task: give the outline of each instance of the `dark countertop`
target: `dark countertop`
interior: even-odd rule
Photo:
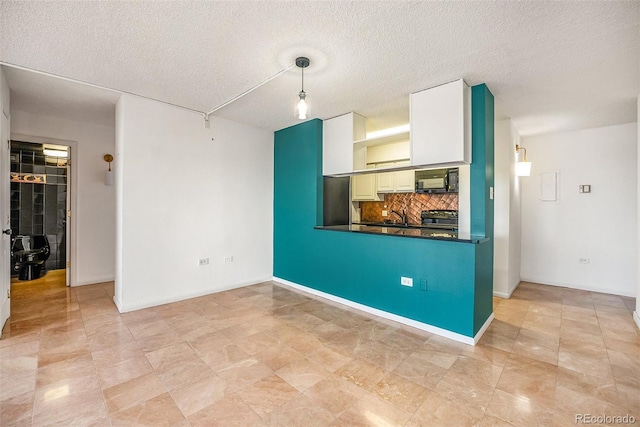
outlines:
[[[455,231],[434,228],[430,228],[423,226],[411,226],[407,227],[399,226],[365,225],[367,224],[353,224],[351,225],[321,226],[314,227],[317,229],[322,230],[376,234],[389,235],[403,237],[419,238],[435,240],[443,240],[476,244],[488,241],[488,238],[483,236],[472,236],[467,233],[462,233]]]

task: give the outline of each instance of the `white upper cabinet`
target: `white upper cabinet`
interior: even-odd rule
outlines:
[[[416,166],[423,166],[458,165],[471,163],[471,100],[470,89],[462,79],[453,82],[411,94],[410,99],[410,113],[411,165]]]
[[[352,187],[352,201],[379,201],[380,199],[377,193],[376,188],[377,176],[373,174],[366,174],[356,175],[351,177]]]
[[[376,188],[378,193],[415,192],[415,170],[408,170],[389,172],[381,172],[376,174]],[[376,164],[376,168],[396,168],[409,165],[409,161],[400,161],[396,162]]]
[[[337,117],[323,121],[323,175],[333,175],[348,174],[354,171],[354,160],[358,161],[357,156],[358,153],[354,153],[354,141],[364,139],[366,135],[365,124],[365,118],[355,113],[348,113]]]

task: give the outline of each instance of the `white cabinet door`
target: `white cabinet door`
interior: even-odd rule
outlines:
[[[408,170],[406,171],[401,171],[395,172],[395,188],[396,192],[415,192],[415,170]]]
[[[366,174],[362,175],[356,175],[351,177],[352,187],[352,201],[378,201],[379,199],[376,190],[376,174]]]
[[[384,172],[376,174],[376,189],[378,193],[390,193],[395,192],[395,172]],[[376,168],[392,166],[395,163],[385,163],[376,165]]]
[[[414,180],[415,172],[414,170],[406,170],[408,171],[385,172],[377,174],[376,178],[377,186],[377,193],[412,192],[415,190],[415,184]],[[409,162],[402,162],[384,163],[377,166],[379,167],[402,166],[409,165]]]
[[[470,130],[471,108],[470,89],[462,79],[419,92],[410,95],[410,114],[411,164],[415,166],[446,165],[452,165],[467,164],[471,162],[471,140]]]
[[[354,140],[365,138],[365,118],[354,113],[349,113],[334,118],[323,121],[323,175],[348,174],[354,170]]]
[[[380,173],[376,174],[376,185],[378,193],[388,193],[395,192],[395,172],[388,172],[384,173]]]

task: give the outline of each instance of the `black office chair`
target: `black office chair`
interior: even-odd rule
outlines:
[[[46,235],[18,235],[13,240],[11,251],[11,255],[14,260],[13,271],[19,274],[19,280],[33,280],[39,278],[46,269],[45,263],[50,255],[50,246]]]

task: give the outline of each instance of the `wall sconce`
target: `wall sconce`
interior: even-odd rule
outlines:
[[[104,179],[105,185],[109,186],[113,186],[114,184],[114,174],[112,170],[111,169],[111,163],[113,160],[113,156],[109,154],[105,154],[103,158],[109,165],[109,167],[107,171],[105,171]]]
[[[530,176],[531,168],[531,162],[528,162],[527,159],[526,148],[520,146],[516,144],[515,148],[517,156],[519,154],[519,150],[523,150],[524,154],[523,161],[516,161],[516,176]]]

